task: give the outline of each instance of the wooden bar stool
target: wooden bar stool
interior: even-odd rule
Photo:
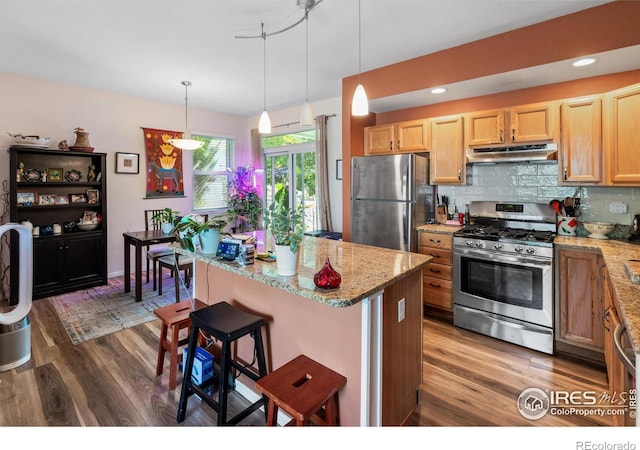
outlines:
[[[220,372],[211,379],[199,386],[192,383],[191,377],[183,377],[182,387],[177,416],[177,423],[185,420],[187,401],[191,395],[196,394],[206,403],[217,412],[217,425],[224,425],[236,424],[263,405],[266,407],[266,396],[261,398],[247,407],[231,419],[227,420],[227,394],[233,387],[232,370],[236,370],[255,382],[267,374],[261,329],[265,324],[265,320],[261,317],[245,312],[225,302],[221,302],[190,313],[190,317],[192,321],[187,358],[184,362],[185,373],[191,373],[195,353],[196,337],[201,330],[219,341],[221,345]],[[256,374],[255,369],[232,358],[231,344],[247,334],[254,339],[254,354],[258,366]],[[206,388],[217,379],[218,383],[218,401],[207,393]]]
[[[165,353],[169,352],[170,357],[169,378],[169,390],[173,390],[176,386],[177,368],[182,356],[178,351],[179,347],[188,343],[188,336],[179,340],[179,334],[180,330],[191,326],[191,320],[188,315],[192,312],[190,300],[185,300],[180,302],[156,309],[154,313],[162,322],[157,364],[156,375],[161,375],[163,372]],[[196,310],[206,307],[207,305],[196,299],[195,306]],[[169,329],[171,330],[169,337],[168,335]]]
[[[312,422],[316,424],[334,426],[339,425],[338,391],[348,382],[345,377],[311,359],[304,355],[300,355],[276,370],[256,382],[256,387],[268,400],[268,406],[267,425],[273,426],[277,425],[278,407],[294,418],[287,425],[293,425],[302,426]]]

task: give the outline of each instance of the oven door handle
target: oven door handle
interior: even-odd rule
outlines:
[[[479,252],[474,250],[462,249],[458,249],[454,251],[454,255],[469,257],[477,257],[478,259],[489,260],[496,262],[506,263],[515,263],[524,267],[539,268],[543,266],[552,266],[552,260],[547,258],[543,259],[528,255],[523,257],[501,254],[494,254],[490,252]]]

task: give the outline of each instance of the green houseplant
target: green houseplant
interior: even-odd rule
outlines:
[[[254,181],[255,171],[251,165],[246,167],[239,167],[234,171],[229,184],[229,197],[227,207],[228,220],[235,232],[240,233],[257,229],[262,211],[262,202],[258,194]]]
[[[177,224],[180,212],[171,209],[172,208],[167,207],[152,216],[151,219],[152,223],[156,226],[160,226],[164,234],[170,234],[173,227]]]
[[[182,218],[174,227],[172,231],[178,234],[180,244],[182,248],[191,251],[195,251],[196,243],[195,244],[196,237],[199,241],[201,246],[202,252],[208,254],[215,253],[220,239],[220,234],[227,224],[227,221],[223,215],[218,215],[210,218],[206,221],[200,220],[202,216],[193,215],[189,215]]]
[[[288,192],[286,188],[280,188],[274,196],[274,200],[265,212],[264,220],[266,229],[270,232],[274,239],[276,254],[276,260],[279,274],[285,276],[295,275],[297,269],[297,265],[299,253],[299,248],[303,238],[304,230],[304,211],[302,205],[299,205],[295,208],[290,208],[288,202]]]

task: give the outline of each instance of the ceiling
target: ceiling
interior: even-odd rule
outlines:
[[[180,1],[138,0],[0,0],[0,71],[36,77],[171,103],[184,103],[183,79],[194,83],[189,89],[189,106],[244,116],[258,115],[263,108],[263,46],[266,42],[266,106],[270,111],[303,104],[305,97],[305,23],[263,39],[237,39],[238,35],[260,35],[262,22],[268,35],[303,18],[304,10],[295,0],[184,0]],[[609,1],[552,0],[361,0],[361,67],[363,72],[602,4]],[[315,0],[315,6],[309,14],[309,101],[315,101],[341,96],[342,78],[358,73],[358,2],[354,0]],[[532,69],[449,86],[449,90],[438,102],[531,86],[534,80],[537,85],[579,77],[556,62],[555,66]],[[601,55],[597,69],[585,69],[584,76],[596,75],[591,70],[607,73],[640,68],[640,51],[636,48],[621,57],[611,54]],[[423,92],[372,101],[371,110],[378,112],[436,102]]]

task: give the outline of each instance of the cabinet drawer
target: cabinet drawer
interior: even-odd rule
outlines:
[[[452,311],[452,281],[444,280],[427,276],[424,276],[423,288],[423,303],[427,305],[437,307],[448,311]]]
[[[452,281],[452,268],[450,265],[446,265],[431,263],[424,267],[423,271],[424,277],[432,277],[444,280]]]
[[[452,235],[424,232],[420,232],[419,245],[428,247],[448,249],[452,248]]]
[[[422,254],[429,255],[433,257],[433,264],[445,265],[452,266],[452,251],[445,249],[441,249],[430,247],[421,246],[418,251]]]

